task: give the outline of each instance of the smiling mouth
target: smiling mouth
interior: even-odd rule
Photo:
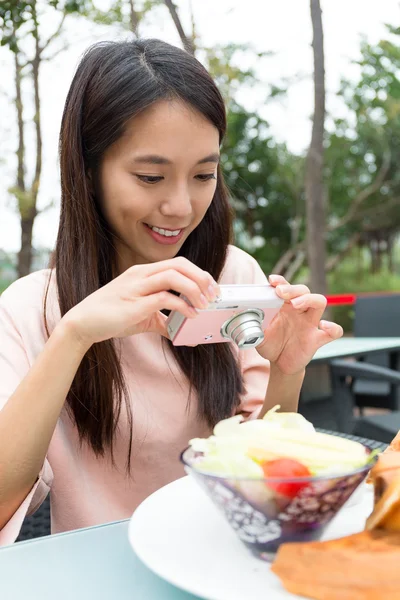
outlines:
[[[172,230],[149,225],[150,224],[145,224],[148,228],[162,236],[167,237],[176,237],[180,235],[184,228]]]

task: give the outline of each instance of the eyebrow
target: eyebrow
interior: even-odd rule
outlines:
[[[148,164],[159,165],[169,165],[173,162],[164,157],[157,155],[145,155],[143,156],[139,156],[134,159],[134,163]],[[198,164],[214,163],[219,164],[220,155],[218,153],[214,153],[209,155],[198,161],[197,165]]]

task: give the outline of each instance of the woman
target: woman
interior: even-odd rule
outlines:
[[[226,128],[224,103],[213,81],[199,62],[187,53],[155,39],[131,42],[97,44],[85,54],[71,85],[62,120],[60,143],[62,206],[53,270],[36,272],[12,284],[0,299],[0,541],[4,544],[15,540],[25,515],[40,505],[51,486],[52,531],[61,531],[129,517],[138,504],[153,491],[184,474],[178,456],[190,438],[208,435],[216,421],[240,411],[253,419],[279,402],[284,410],[295,410],[306,365],[319,347],[343,334],[339,325],[320,321],[326,302],[323,296],[311,294],[305,286],[291,286],[280,276],[270,276],[270,282],[286,302],[258,349],[239,352],[229,343],[176,349],[167,339],[165,313],[175,309],[194,319],[197,313],[178,296],[183,292],[195,307],[202,308],[218,294],[218,283],[263,283],[267,280],[252,257],[229,245],[231,224],[228,199],[219,165],[219,150]]]

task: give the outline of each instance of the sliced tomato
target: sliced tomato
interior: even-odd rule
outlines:
[[[262,466],[266,478],[283,478],[288,479],[295,478],[310,477],[311,473],[307,467],[297,460],[288,458],[279,458],[261,463],[261,468]],[[266,484],[280,494],[291,498],[295,497],[300,490],[307,485],[307,482],[289,482],[271,481]]]

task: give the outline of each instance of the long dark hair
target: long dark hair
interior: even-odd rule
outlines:
[[[227,127],[224,102],[214,82],[203,66],[191,54],[161,41],[152,39],[126,42],[101,42],[91,47],[81,60],[67,96],[60,133],[61,213],[53,264],[55,268],[59,303],[62,315],[113,278],[116,266],[116,255],[112,235],[102,214],[99,202],[86,174],[98,172],[104,152],[123,134],[125,122],[159,100],[173,98],[186,102],[207,118],[219,130],[221,142]],[[113,451],[113,443],[124,399],[131,431],[132,416],[127,387],[124,378],[116,341],[109,340],[93,345],[82,360],[67,397],[67,407],[77,426],[81,442],[86,441],[97,455],[103,456],[106,449]],[[193,348],[173,346],[167,342],[190,385],[190,390],[198,393],[198,414],[211,426],[221,419],[230,415],[238,404],[243,385],[239,366],[229,344],[204,345]],[[203,220],[188,238],[179,253],[218,279],[224,266],[231,233],[231,218],[228,196],[220,171],[215,196]],[[129,442],[128,463],[129,469],[132,444],[132,433]]]

